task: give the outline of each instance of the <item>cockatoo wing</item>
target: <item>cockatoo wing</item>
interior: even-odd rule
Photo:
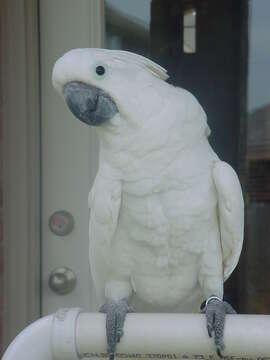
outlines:
[[[110,276],[110,259],[111,245],[118,223],[119,212],[121,203],[121,184],[119,181],[107,180],[98,175],[97,176],[94,185],[89,194],[88,203],[90,210],[89,235],[90,247],[89,245],[90,254],[89,254],[91,274],[93,279],[97,297],[99,304],[103,304],[105,300],[105,295],[104,291],[106,282]]]
[[[243,243],[244,221],[244,204],[241,187],[237,176],[234,170],[226,162],[219,161],[214,165],[213,174],[218,196],[218,207],[221,241],[223,260],[223,265],[224,281],[229,277],[236,266],[239,259]]]

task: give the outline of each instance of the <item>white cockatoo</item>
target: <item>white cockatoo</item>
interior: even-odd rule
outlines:
[[[243,198],[237,175],[229,165],[219,159],[209,144],[208,139],[210,132],[204,111],[194,96],[184,89],[166,83],[168,76],[165,69],[145,57],[124,51],[97,49],[72,49],[56,62],[53,72],[53,85],[64,98],[73,114],[84,123],[96,127],[100,143],[99,168],[94,184],[89,195],[90,219],[90,267],[101,309],[107,316],[106,324],[109,355],[113,358],[117,344],[122,336],[125,316],[135,304],[136,311],[153,312],[193,312],[201,309],[206,315],[209,336],[214,336],[217,353],[222,356],[225,314],[234,312],[231,306],[223,300],[223,284],[237,265],[243,243]]]

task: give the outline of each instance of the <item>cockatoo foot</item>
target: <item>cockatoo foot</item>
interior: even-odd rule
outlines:
[[[218,357],[223,358],[222,352],[224,349],[224,345],[223,340],[225,320],[226,314],[234,314],[236,313],[230,304],[222,300],[215,296],[211,296],[206,302],[201,305],[201,311],[206,314],[207,328],[208,333],[210,338],[214,335],[216,350]]]
[[[112,301],[101,306],[99,311],[106,314],[106,325],[107,345],[107,349],[109,356],[109,360],[113,360],[114,358],[117,343],[119,343],[121,338],[123,335],[123,330],[126,314],[130,312],[134,312],[134,310],[128,303],[127,299],[123,299],[119,301]]]

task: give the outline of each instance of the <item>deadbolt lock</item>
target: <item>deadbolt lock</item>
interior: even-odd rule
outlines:
[[[72,292],[76,285],[76,280],[77,282],[76,276],[72,270],[66,267],[60,267],[53,270],[49,278],[49,285],[50,289],[59,295],[64,295],[69,293]]]

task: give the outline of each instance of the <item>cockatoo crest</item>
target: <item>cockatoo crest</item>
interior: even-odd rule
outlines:
[[[112,58],[116,60],[119,60],[125,62],[130,62],[142,67],[146,68],[151,74],[161,79],[162,80],[167,80],[169,77],[167,73],[167,70],[151,60],[140,55],[126,51],[118,50],[110,50],[110,54],[112,54]]]

